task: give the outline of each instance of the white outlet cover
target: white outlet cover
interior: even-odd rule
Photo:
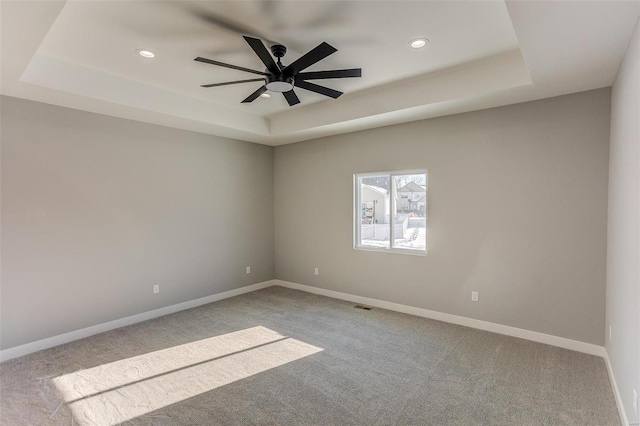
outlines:
[[[319,275],[319,268],[314,268],[314,273],[315,275]]]
[[[477,302],[479,298],[479,293],[476,291],[472,291],[472,295],[471,297],[472,301],[473,301]]]
[[[250,266],[247,266],[246,269],[246,273],[249,274],[251,273],[251,269]]]
[[[158,294],[159,292],[159,285],[154,285],[153,288],[153,292],[154,294]]]

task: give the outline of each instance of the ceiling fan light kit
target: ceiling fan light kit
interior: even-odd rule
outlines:
[[[294,85],[294,81],[293,77],[289,77],[284,75],[271,75],[266,78],[266,86],[267,90],[274,92],[287,92],[293,89]]]
[[[244,38],[266,67],[265,71],[259,71],[200,57],[193,59],[196,61],[238,70],[264,76],[260,78],[248,79],[219,83],[207,84],[200,86],[206,88],[251,82],[264,81],[263,85],[241,102],[250,103],[263,95],[266,91],[282,93],[290,106],[301,103],[293,89],[297,87],[337,99],[342,92],[312,83],[306,80],[361,77],[361,68],[310,72],[303,73],[302,71],[337,51],[334,47],[324,42],[287,66],[282,65],[281,59],[287,52],[286,46],[279,44],[274,44],[271,48],[271,55],[260,39],[244,36]]]

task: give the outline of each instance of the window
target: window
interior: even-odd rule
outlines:
[[[427,254],[427,171],[423,170],[409,171],[359,174],[354,175],[354,199],[355,207],[354,248],[359,249],[416,254]]]

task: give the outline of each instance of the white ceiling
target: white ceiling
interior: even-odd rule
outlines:
[[[514,1],[295,1],[163,2],[141,1],[1,1],[2,94],[163,125],[273,145],[368,128],[571,93],[611,85],[640,11],[640,1]],[[288,46],[285,65],[325,40],[339,50],[307,71],[362,67],[363,78],[316,81],[346,93],[337,100],[296,88],[301,104],[290,108],[279,94],[244,105],[239,102],[260,86],[260,82],[204,89],[201,84],[253,78],[257,75],[192,61],[199,56],[258,70],[264,67],[240,35],[246,34]],[[431,41],[424,49],[410,49],[407,42],[416,37],[427,37]],[[157,56],[149,61],[135,54],[141,48],[152,50]]]

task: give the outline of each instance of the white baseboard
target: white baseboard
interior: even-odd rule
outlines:
[[[626,413],[615,377],[608,353],[605,348],[604,358],[614,396],[616,404],[621,420],[622,426],[629,426],[629,421]]]
[[[344,293],[275,279],[274,284],[284,287],[303,291],[329,297],[413,315],[483,330],[533,341],[593,355],[605,357],[606,352],[604,347],[588,343],[532,331],[504,325],[445,313],[414,307],[386,301]]]
[[[272,286],[274,284],[273,280],[267,281],[212,295],[172,305],[100,324],[29,343],[0,351],[0,362],[15,358],[83,338],[147,320],[221,300]]]

